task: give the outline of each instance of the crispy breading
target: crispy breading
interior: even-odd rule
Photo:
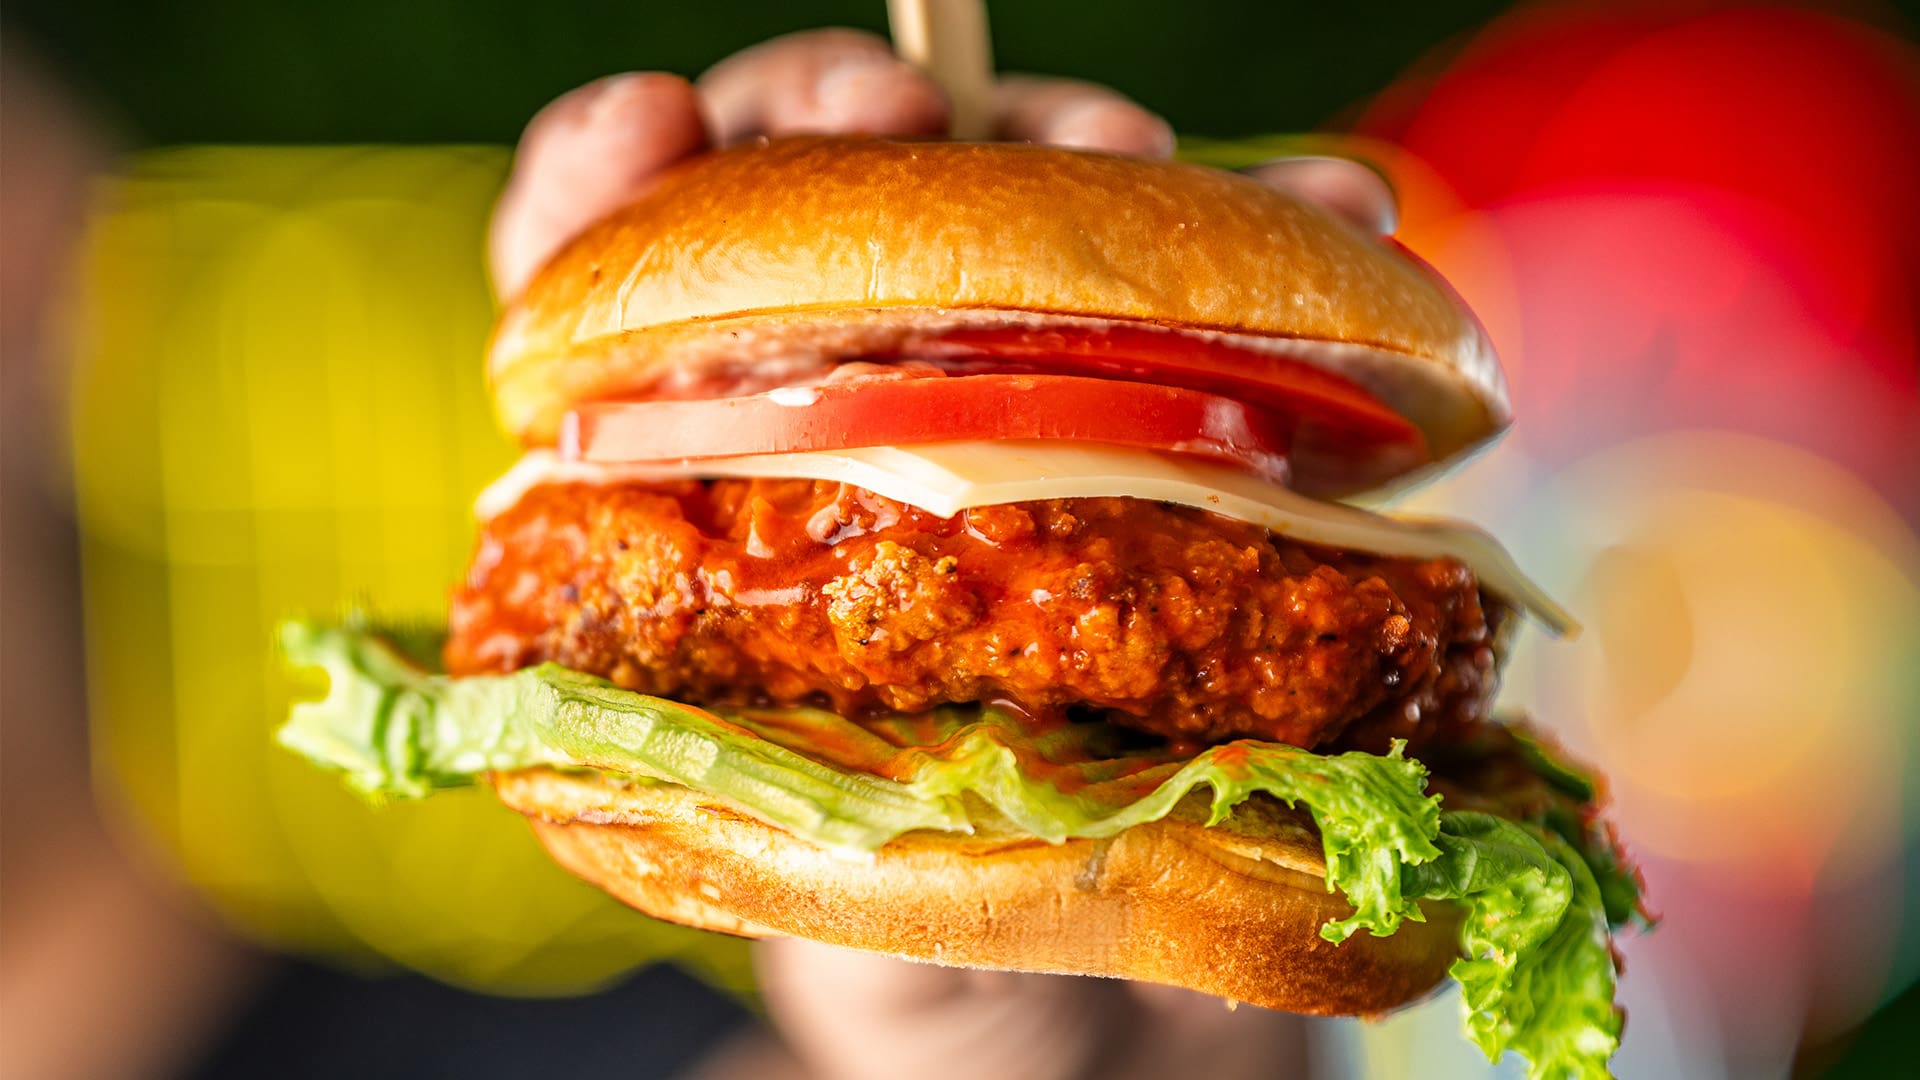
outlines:
[[[1380,751],[1391,737],[1416,737],[1482,717],[1496,679],[1488,606],[1468,569],[1450,560],[1406,560],[1308,547],[1204,511],[1128,499],[1059,500],[988,507],[942,518],[847,485],[801,480],[723,480],[658,486],[547,486],[486,525],[466,583],[455,592],[447,668],[457,674],[510,670],[550,659],[634,689],[694,701],[823,701],[854,716],[865,710],[917,711],[940,703],[1004,700],[1033,711],[1080,707],[1108,710],[1117,722],[1196,742],[1247,735],[1310,747],[1336,740]]]

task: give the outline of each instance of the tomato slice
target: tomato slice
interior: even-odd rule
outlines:
[[[1286,427],[1279,417],[1257,406],[1194,389],[1103,378],[1047,374],[946,375],[938,371],[907,369],[743,396],[692,400],[616,401],[581,404],[563,422],[560,451],[569,458],[609,463],[677,460],[962,440],[1068,440],[1145,448],[1209,458],[1285,483]]]
[[[925,350],[960,372],[983,368],[1008,372],[1010,362],[1020,362],[1019,370],[1073,371],[1204,390],[1272,407],[1288,415],[1347,430],[1356,439],[1385,442],[1417,441],[1421,438],[1414,426],[1360,386],[1336,374],[1286,357],[1257,352],[1198,337],[1171,332],[1118,327],[1101,329],[1063,328],[1002,328],[950,331],[940,336]]]
[[[951,371],[1063,372],[1186,387],[1256,404],[1275,417],[1287,434],[1295,488],[1314,495],[1340,495],[1362,490],[1431,462],[1431,452],[1421,431],[1361,386],[1341,376],[1285,356],[1256,352],[1200,337],[1168,331],[1120,327],[1101,328],[1043,327],[953,330],[914,350]]]

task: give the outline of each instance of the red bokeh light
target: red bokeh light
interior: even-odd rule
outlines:
[[[1558,458],[1593,444],[1601,434],[1708,425],[1754,431],[1819,450],[1887,488],[1904,484],[1905,463],[1920,458],[1920,382],[1915,363],[1915,325],[1920,299],[1920,65],[1912,46],[1854,20],[1784,7],[1639,5],[1533,7],[1495,24],[1440,72],[1405,85],[1368,111],[1359,127],[1427,163],[1468,209],[1485,217],[1507,251],[1520,319],[1500,343],[1512,370],[1520,415],[1556,417],[1555,430],[1523,430],[1530,446]],[[1433,260],[1471,282],[1477,273],[1435,250]]]
[[[1832,1038],[1913,979],[1920,960],[1898,942],[1917,911],[1903,884],[1914,827],[1899,768],[1916,741],[1910,677],[1916,566],[1909,522],[1920,512],[1920,48],[1857,18],[1775,4],[1534,4],[1494,22],[1458,52],[1402,81],[1364,112],[1357,130],[1412,163],[1403,235],[1484,314],[1513,383],[1518,468],[1506,512],[1541,529],[1584,585],[1569,596],[1591,632],[1575,649],[1542,653],[1522,681],[1541,717],[1590,747],[1613,778],[1622,828],[1643,853],[1663,931],[1625,946],[1646,968],[1624,984],[1631,1009],[1653,1001],[1674,1042],[1628,1038],[1623,1074],[1740,1075],[1785,1071],[1796,1044]]]

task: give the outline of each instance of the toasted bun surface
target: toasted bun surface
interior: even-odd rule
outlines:
[[[1339,897],[1326,891],[1318,839],[1278,805],[1246,803],[1223,828],[1174,817],[1128,830],[1109,840],[1051,844],[1029,837],[908,833],[882,848],[869,863],[842,857],[743,815],[690,789],[674,785],[625,785],[596,776],[536,770],[493,777],[502,801],[529,817],[539,837],[560,864],[643,912],[688,925],[754,937],[784,935],[954,966],[1120,977],[1180,986],[1266,1007],[1316,1014],[1370,1014],[1392,1009],[1428,991],[1442,979],[1457,950],[1458,910],[1435,905],[1426,923],[1406,923],[1390,938],[1356,935],[1337,947],[1319,937],[1320,926],[1351,911]]]
[[[551,261],[505,313],[492,342],[490,372],[498,409],[508,429],[528,444],[553,442],[561,415],[575,402],[617,396],[684,395],[704,386],[764,389],[849,356],[887,354],[957,328],[1046,325],[1140,325],[1211,336],[1336,371],[1369,389],[1423,430],[1435,459],[1445,460],[1499,432],[1509,418],[1503,375],[1484,333],[1455,295],[1427,268],[1376,238],[1363,236],[1311,206],[1243,176],[1197,166],[1033,146],[810,137],[712,152],[671,170],[642,198],[585,232]]]

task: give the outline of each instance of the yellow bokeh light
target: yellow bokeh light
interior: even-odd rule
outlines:
[[[1603,452],[1556,477],[1550,500],[1579,567],[1570,598],[1586,619],[1589,635],[1578,647],[1542,651],[1536,658],[1537,707],[1579,725],[1579,739],[1609,766],[1628,829],[1638,842],[1660,852],[1697,859],[1758,861],[1832,871],[1836,855],[1885,856],[1901,839],[1897,792],[1907,748],[1914,735],[1912,665],[1920,655],[1920,561],[1913,536],[1884,503],[1850,474],[1803,451],[1743,436],[1689,432],[1647,439]]]
[[[505,172],[504,151],[466,148],[206,149],[148,154],[105,193],[92,233],[80,318],[84,345],[72,403],[97,757],[105,787],[126,801],[140,826],[236,926],[274,942],[362,961],[395,961],[459,983],[515,992],[583,989],[645,961],[675,957],[738,987],[749,981],[739,942],[654,923],[555,868],[517,817],[480,791],[372,808],[270,741],[294,688],[271,652],[271,629],[280,618],[361,603],[386,613],[437,621],[474,540],[469,500],[515,453],[494,427],[480,360],[493,309],[480,268],[485,219]]]

